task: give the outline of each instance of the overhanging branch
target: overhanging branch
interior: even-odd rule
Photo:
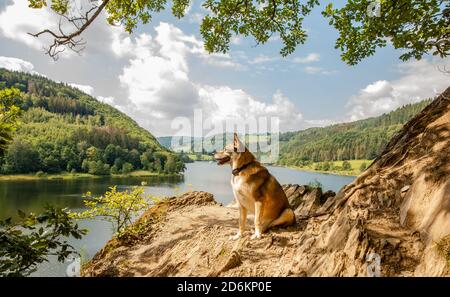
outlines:
[[[60,20],[57,32],[47,29],[45,29],[37,33],[27,33],[30,35],[37,38],[44,34],[51,35],[53,38],[53,42],[45,52],[56,61],[60,53],[64,51],[66,47],[79,54],[84,48],[85,43],[80,36],[98,16],[110,0],[103,0],[99,6],[95,5],[82,15],[72,18],[62,14],[60,14],[61,18],[72,24],[76,29],[72,33],[68,34],[65,33],[62,28],[61,20]]]

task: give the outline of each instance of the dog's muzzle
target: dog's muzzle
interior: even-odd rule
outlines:
[[[220,157],[216,157],[215,155],[215,160],[216,160],[218,165],[222,165],[228,162],[229,160],[230,162],[230,157],[225,155],[226,156]]]

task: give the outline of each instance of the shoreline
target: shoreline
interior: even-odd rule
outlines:
[[[343,172],[335,171],[329,170],[331,171],[316,170],[308,168],[300,167],[290,165],[281,165],[273,164],[275,165],[270,165],[276,167],[292,169],[295,170],[308,172],[325,174],[343,176],[356,177],[360,174],[352,173],[353,174]]]
[[[169,174],[152,172],[148,171],[138,170],[140,171],[134,171],[127,174],[96,175],[94,175],[87,173],[66,173],[68,172],[53,174],[45,174],[38,176],[34,173],[24,174],[14,174],[0,175],[0,181],[21,181],[44,180],[64,180],[87,179],[115,178],[131,178],[135,177],[139,178],[152,177],[180,177],[184,174],[177,173]]]

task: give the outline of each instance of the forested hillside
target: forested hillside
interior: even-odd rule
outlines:
[[[177,173],[184,170],[184,165],[180,158],[159,144],[151,134],[126,115],[109,105],[100,102],[79,90],[64,83],[57,83],[41,76],[34,75],[0,69],[0,90],[17,89],[21,91],[15,100],[17,105],[23,110],[21,115],[19,128],[14,135],[14,139],[8,148],[4,156],[0,158],[1,174],[40,172],[50,173],[69,172],[83,172],[99,175],[126,173],[141,169],[161,173]]]
[[[305,166],[313,162],[320,162],[342,160],[367,159],[371,160],[378,156],[383,150],[388,142],[392,137],[405,123],[429,104],[431,100],[426,100],[421,102],[407,105],[389,113],[376,117],[349,123],[338,124],[321,128],[312,128],[302,131],[282,133],[280,136],[280,158],[278,162],[279,165]]]

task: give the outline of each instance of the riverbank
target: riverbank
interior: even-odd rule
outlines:
[[[195,154],[188,154],[188,156],[191,160],[196,161],[213,161],[214,159],[212,155],[203,154],[199,155]]]
[[[171,174],[159,173],[141,170],[137,170],[139,171],[134,171],[127,174],[120,174],[104,175],[102,176],[98,175],[94,175],[87,173],[71,173],[65,172],[54,174],[45,174],[47,173],[39,174],[34,173],[26,174],[18,174],[4,175],[0,175],[0,181],[14,181],[37,180],[62,180],[85,179],[95,179],[107,177],[113,178],[136,177],[173,177],[182,176],[182,174],[177,173]]]
[[[347,170],[343,170],[342,165],[343,161],[316,162],[310,164],[305,166],[285,165],[273,165],[275,166],[293,169],[302,171],[322,173],[327,174],[331,174],[345,176],[357,176],[363,171],[361,167],[365,164],[363,168],[367,168],[374,160],[348,160],[347,162],[351,165],[351,169]],[[329,168],[328,170],[318,169],[316,168],[323,168],[325,163],[328,163]]]

